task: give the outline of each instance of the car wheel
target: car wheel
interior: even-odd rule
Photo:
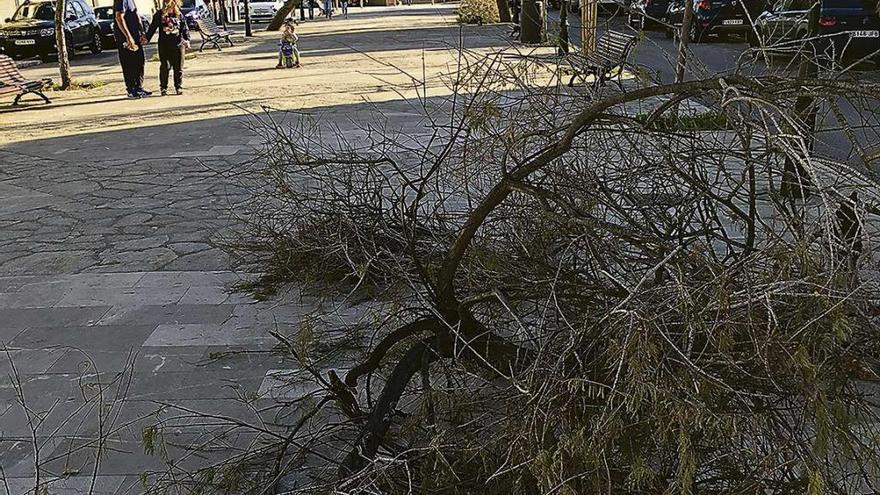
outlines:
[[[93,34],[93,40],[89,47],[92,54],[98,54],[102,52],[103,48],[103,43],[102,38],[100,32],[96,30]]]

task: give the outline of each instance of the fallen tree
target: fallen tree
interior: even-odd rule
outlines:
[[[871,123],[880,88],[864,81],[773,75],[751,78],[737,73],[669,84],[637,84],[624,93],[565,88],[535,61],[463,54],[450,98],[419,98],[424,128],[417,134],[395,132],[381,116],[343,131],[301,115],[291,127],[266,114],[258,124],[267,141],[243,179],[252,184],[248,230],[233,246],[244,262],[266,274],[250,288],[266,295],[290,284],[339,305],[368,301],[374,312],[374,338],[341,380],[300,352],[294,352],[326,390],[326,407],[337,406],[315,429],[296,433],[321,439],[322,448],[303,440],[295,453],[282,449],[281,456],[322,458],[314,483],[298,486],[302,492],[397,493],[851,493],[878,489],[878,438],[875,387],[880,356],[874,247],[877,189],[863,156],[820,156],[803,144],[810,139],[797,98],[810,95],[821,113],[845,130],[857,125],[839,116],[854,111]],[[815,199],[807,202],[778,193],[786,160],[798,164]],[[876,137],[878,127],[859,128]]]

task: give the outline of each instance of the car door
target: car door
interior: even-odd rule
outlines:
[[[810,6],[814,0],[792,0],[790,8],[785,14],[783,18],[784,28],[783,32],[785,36],[784,39],[788,41],[800,39],[804,36]]]
[[[75,47],[82,44],[82,34],[80,28],[81,20],[74,7],[75,2],[66,2],[64,16],[66,29],[68,33],[70,43]]]
[[[93,39],[92,26],[93,28],[92,13],[91,8],[80,1],[74,0],[74,7],[78,16],[80,36],[83,44],[89,44]]]
[[[792,0],[778,0],[771,6],[769,10],[762,15],[759,25],[765,44],[770,45],[776,44],[784,38],[785,22],[785,15],[791,6]]]

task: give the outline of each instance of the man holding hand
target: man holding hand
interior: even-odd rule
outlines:
[[[144,71],[145,60],[144,49],[147,39],[141,31],[141,23],[134,0],[114,0],[114,10],[115,16],[114,35],[117,42],[120,64],[122,69],[127,92],[129,98],[140,98],[152,95],[152,93],[143,89]]]

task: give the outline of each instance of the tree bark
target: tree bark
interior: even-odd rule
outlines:
[[[220,22],[223,26],[225,28],[228,22],[228,18],[225,0],[219,0],[219,4]]]
[[[559,48],[560,55],[565,55],[569,53],[569,42],[568,21],[567,17],[568,11],[568,0],[562,0],[560,3],[560,15]]]
[[[687,51],[693,19],[693,11],[694,9],[693,0],[685,0],[685,11],[683,17],[681,29],[679,35],[679,43],[677,57],[675,82],[680,83],[684,81],[687,61]]]
[[[808,15],[807,30],[808,43],[800,51],[799,55],[800,59],[798,76],[802,79],[809,78],[816,78],[818,74],[818,48],[815,43],[819,30],[819,3],[815,2]],[[780,193],[784,196],[792,198],[805,198],[809,196],[810,192],[809,188],[810,184],[808,173],[801,164],[786,156],[783,173]],[[807,94],[797,98],[795,105],[796,112],[802,119],[807,128],[805,134],[807,151],[811,153],[814,146],[814,137],[816,129],[816,101],[811,95]]]
[[[366,466],[368,462],[374,458],[390,425],[390,417],[412,377],[424,367],[450,353],[449,344],[444,338],[436,337],[429,340],[419,342],[412,346],[394,368],[373,410],[369,416],[361,436],[357,441],[354,448],[346,457],[340,467],[339,471],[340,479],[350,475]]]
[[[58,61],[61,83],[60,89],[65,90],[69,88],[71,84],[70,65],[64,27],[65,26],[66,0],[56,0],[55,9],[55,32]]]
[[[534,44],[543,42],[543,36],[542,29],[543,25],[541,13],[538,8],[536,0],[523,0],[522,5],[522,10],[520,16],[520,42]]]
[[[507,23],[512,22],[512,17],[509,6],[506,0],[496,0],[498,10],[499,14],[499,21],[503,23]]]

